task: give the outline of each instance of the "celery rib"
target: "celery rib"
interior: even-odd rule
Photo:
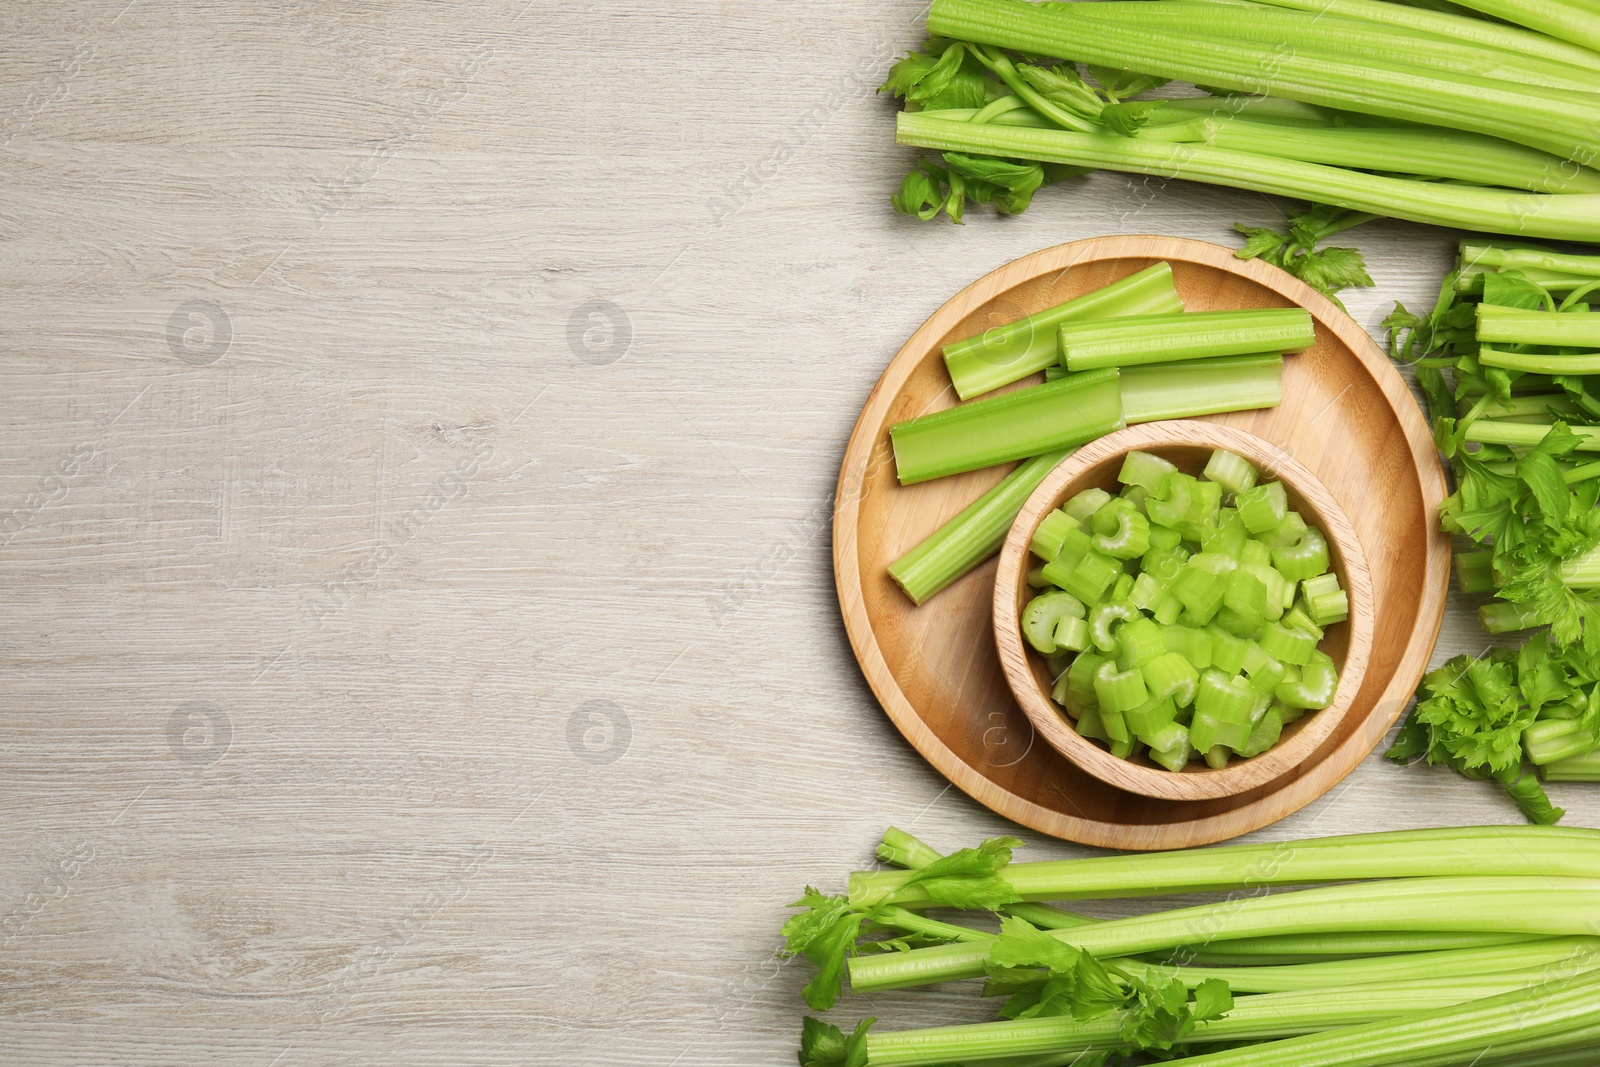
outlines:
[[[1477,339],[1486,343],[1600,347],[1600,312],[1574,312],[1558,313],[1499,307],[1480,303],[1477,312]]]
[[[1315,328],[1309,312],[1300,308],[1270,308],[1264,309],[1136,316],[1093,321],[1063,323],[1059,328],[1061,361],[1069,370],[1075,371],[1276,352],[1300,352],[1315,343]]]
[[[1123,426],[1116,370],[1081,374],[973,402],[892,425],[890,432],[899,483],[907,485],[1082,445]]]
[[[915,604],[921,605],[999,550],[1027,498],[1050,471],[1069,454],[1069,450],[1058,450],[1024,461],[1006,477],[892,564],[887,572]]]
[[[1152,142],[1134,138],[1013,127],[979,126],[937,118],[938,113],[901,113],[896,120],[899,143],[938,150],[972,152],[1178,178],[1305,199],[1338,207],[1431,224],[1549,238],[1600,242],[1600,194],[1548,194],[1509,192],[1408,180],[1192,144]]]

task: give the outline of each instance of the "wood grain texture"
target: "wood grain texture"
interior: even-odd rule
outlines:
[[[1040,736],[1068,761],[1114,788],[1161,800],[1188,801],[1219,799],[1266,788],[1286,776],[1305,777],[1334,750],[1323,745],[1350,718],[1360,721],[1352,729],[1377,742],[1391,723],[1376,703],[1358,705],[1375,640],[1408,650],[1406,659],[1393,669],[1396,685],[1424,670],[1443,608],[1443,594],[1436,597],[1437,612],[1427,617],[1401,616],[1389,627],[1376,624],[1372,577],[1355,527],[1329,489],[1290,454],[1297,444],[1292,434],[1276,443],[1235,427],[1201,418],[1136,425],[1103,437],[1069,456],[1041,482],[1024,506],[998,557],[991,605],[996,650],[1010,693]],[[1259,756],[1215,770],[1195,760],[1175,774],[1144,758],[1121,760],[1076,731],[1050,696],[1052,681],[1041,657],[1026,648],[1019,625],[1020,612],[1037,592],[1028,586],[1029,546],[1041,520],[1077,493],[1095,486],[1114,493],[1123,457],[1135,450],[1154,454],[1198,477],[1216,449],[1225,449],[1250,461],[1265,481],[1282,481],[1292,509],[1326,534],[1332,567],[1349,599],[1349,620],[1329,626],[1320,647],[1340,669],[1333,702],[1287,726],[1278,744]],[[1405,512],[1385,509],[1370,517],[1368,530],[1395,519],[1387,535],[1416,539],[1418,563],[1426,570],[1431,552],[1448,559],[1448,543],[1427,537],[1425,531],[1403,526]],[[1252,829],[1250,818],[1235,811],[1241,833]],[[1349,770],[1367,754],[1351,750]],[[1383,729],[1363,725],[1376,713]],[[1285,395],[1283,406],[1298,406],[1296,399]]]
[[[1269,824],[1324,794],[1362,760],[1399,716],[1415,686],[1440,623],[1449,575],[1448,542],[1428,516],[1444,494],[1443,473],[1424,419],[1378,348],[1332,302],[1273,266],[1239,259],[1215,244],[1153,236],[1094,238],[1046,249],[997,269],[957,293],[912,334],[883,374],[857,421],[840,473],[835,522],[835,571],[847,632],[869,683],[899,730],[954,783],[987,805],[1027,826],[1077,842],[1115,848],[1165,849],[1221,840]],[[893,422],[955,403],[939,351],[944,344],[1092,291],[1163,260],[1170,263],[1184,307],[1195,310],[1300,305],[1314,318],[1317,343],[1284,363],[1283,392],[1288,401],[1275,408],[1205,417],[1280,442],[1323,482],[1356,525],[1373,579],[1376,613],[1391,641],[1376,641],[1364,689],[1354,699],[1370,713],[1346,718],[1304,765],[1249,791],[1207,800],[1157,801],[1109,788],[1037,741],[1035,727],[1012,698],[992,641],[996,562],[978,567],[921,608],[915,608],[886,574],[888,565],[1006,473],[995,469],[903,487],[895,479],[888,437]]]
[[[854,666],[833,593],[829,529],[838,467],[854,418],[894,351],[951,293],[1005,262],[1075,237],[1152,232],[1229,242],[1232,222],[1276,223],[1289,205],[1247,193],[1098,174],[1040,192],[1027,216],[924,226],[887,208],[911,156],[893,144],[893,104],[872,94],[895,54],[921,42],[924,3],[714,2],[669,10],[504,0],[16,2],[0,7],[0,671],[0,1062],[55,1067],[609,1064],[632,1067],[791,1065],[807,964],[775,961],[776,930],[805,883],[837,890],[891,821],[948,848],[1019,829],[956,791],[894,731]],[[1260,838],[1516,818],[1490,786],[1372,757],[1336,790]],[[1366,252],[1377,287],[1345,294],[1355,319],[1372,332],[1395,300],[1431,307],[1454,238],[1415,224],[1370,223],[1340,238]],[[841,1004],[837,1022],[875,1011],[892,1027],[986,1018],[993,1008],[958,988]],[[1436,659],[1488,645],[1465,602],[1450,610]],[[1600,789],[1552,789],[1579,825],[1600,821]],[[1084,853],[1025,831],[1035,857]]]

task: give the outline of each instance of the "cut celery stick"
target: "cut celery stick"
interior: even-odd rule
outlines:
[[[1116,371],[1109,370],[1077,375],[966,404],[895,424],[890,431],[899,482],[907,485],[1080,445],[1122,427],[1121,404]]]
[[[1549,430],[1549,425],[1505,422],[1497,420],[1476,419],[1465,430],[1464,437],[1467,442],[1529,448],[1536,446]],[[1581,451],[1600,451],[1600,427],[1580,426],[1574,425],[1569,428],[1579,438],[1577,449]]]
[[[1232,411],[1275,407],[1282,401],[1282,354],[1271,352],[1133,367],[1122,369],[1120,383],[1125,423],[1131,424]]]
[[[1065,323],[1059,328],[1062,364],[1072,371],[1253,354],[1269,351],[1298,352],[1310,347],[1316,339],[1310,312],[1300,308],[1263,309],[1137,316],[1095,322]]]
[[[1557,312],[1519,309],[1480,303],[1477,310],[1477,337],[1480,342],[1503,344],[1527,344],[1578,347],[1600,347],[1600,312]]]
[[[1477,352],[1480,365],[1521,372],[1560,375],[1587,375],[1600,373],[1600,351],[1573,353],[1538,353],[1512,352],[1485,346]],[[1558,315],[1562,318],[1574,317],[1569,315]]]
[[[1059,361],[1057,327],[1069,320],[1180,312],[1184,308],[1173,284],[1170,266],[1163,261],[1112,284],[1056,306],[943,347],[943,358],[959,398],[966,400],[1034,374]]]
[[[1057,450],[1029,459],[890,566],[887,572],[915,604],[921,605],[984,560],[997,553],[1023,504],[1042,480],[1070,451]]]

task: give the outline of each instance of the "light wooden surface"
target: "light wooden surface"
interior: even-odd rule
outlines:
[[[1372,725],[1351,731],[1374,744],[1388,728],[1394,699],[1384,700],[1384,682],[1364,688],[1376,627],[1372,577],[1356,529],[1329,488],[1285,449],[1296,446],[1292,437],[1279,444],[1236,427],[1199,418],[1131,426],[1082,447],[1047,476],[1024,506],[998,559],[991,603],[996,650],[1010,690],[1041,738],[1075,765],[1112,786],[1147,797],[1184,801],[1232,797],[1272,787],[1287,775],[1296,780],[1319,778],[1330,788],[1367,753],[1352,745],[1341,766],[1324,767],[1340,746],[1324,744],[1346,720],[1373,720]],[[1042,658],[1025,644],[1020,627],[1020,613],[1038,591],[1028,585],[1029,546],[1043,518],[1089,487],[1117,492],[1122,462],[1132,450],[1155,454],[1191,476],[1199,476],[1216,449],[1224,449],[1251,462],[1262,482],[1281,481],[1293,510],[1326,535],[1331,566],[1348,598],[1348,619],[1329,625],[1319,646],[1339,669],[1332,703],[1287,725],[1275,746],[1253,758],[1232,760],[1223,768],[1213,768],[1196,758],[1175,774],[1145,756],[1124,760],[1078,732],[1052,696],[1052,678]],[[1442,610],[1423,618],[1397,613],[1385,615],[1384,645],[1408,650],[1399,665],[1385,661],[1389,684],[1413,688],[1427,661]],[[1245,832],[1282,813],[1270,809],[1260,813],[1232,811],[1233,824],[1170,846],[1191,847]],[[1412,531],[1422,572],[1432,565],[1441,576],[1448,573],[1448,542],[1420,526]],[[1398,509],[1381,509],[1376,519],[1403,514]],[[1445,598],[1436,592],[1433,603],[1441,610]],[[1379,498],[1370,485],[1360,497]],[[1404,536],[1397,523],[1391,535]],[[1296,402],[1285,395],[1283,408]]]
[[[610,1064],[629,1066],[791,1064],[806,965],[774,962],[775,928],[806,881],[837,888],[891,820],[948,847],[1011,827],[950,788],[899,738],[862,683],[839,624],[828,554],[831,498],[845,439],[874,379],[909,332],[960,286],[1008,260],[1076,236],[1157,231],[1223,241],[1233,220],[1274,221],[1280,208],[1261,197],[1101,175],[1042,193],[1026,218],[925,225],[893,216],[885,203],[908,159],[892,142],[892,105],[871,95],[893,53],[921,41],[920,4],[752,3],[670,8],[509,3],[62,2],[0,9],[0,570],[6,609],[0,640],[0,1061],[27,1065]],[[1262,837],[1517,818],[1490,788],[1371,759],[1338,789]],[[1416,226],[1380,223],[1353,231],[1380,286],[1347,302],[1372,329],[1393,301],[1431,303],[1451,237]],[[968,989],[847,1002],[835,1016],[877,1013],[891,1026],[984,1016]],[[1487,644],[1457,606],[1438,655]],[[1558,789],[1578,825],[1600,820],[1600,790]]]

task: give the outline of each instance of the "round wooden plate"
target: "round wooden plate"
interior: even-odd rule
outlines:
[[[1434,519],[1446,482],[1425,420],[1401,378],[1364,330],[1330,301],[1279,269],[1206,242],[1151,236],[1118,236],[1074,242],[1035,253],[988,274],[954,296],[912,335],[881,376],[856,423],[841,467],[834,522],[835,577],[845,624],[864,674],[891,720],[916,749],[957,786],[991,809],[1035,830],[1085,844],[1124,849],[1172,849],[1221,841],[1275,822],[1326,792],[1364,759],[1402,712],[1427,664],[1442,620],[1450,568],[1450,546]],[[1210,417],[1267,438],[1314,472],[1351,517],[1367,556],[1377,606],[1371,660],[1353,711],[1302,765],[1245,794],[1205,801],[1168,801],[1123,792],[1077,769],[1041,740],[1011,696],[995,650],[991,621],[995,562],[986,563],[918,609],[885,574],[889,564],[1006,474],[1002,467],[901,488],[895,477],[887,430],[892,424],[957,402],[939,354],[941,346],[1112,283],[1161,259],[1170,263],[1188,310],[1304,306],[1317,322],[1315,347],[1285,360],[1284,402],[1275,409]]]

